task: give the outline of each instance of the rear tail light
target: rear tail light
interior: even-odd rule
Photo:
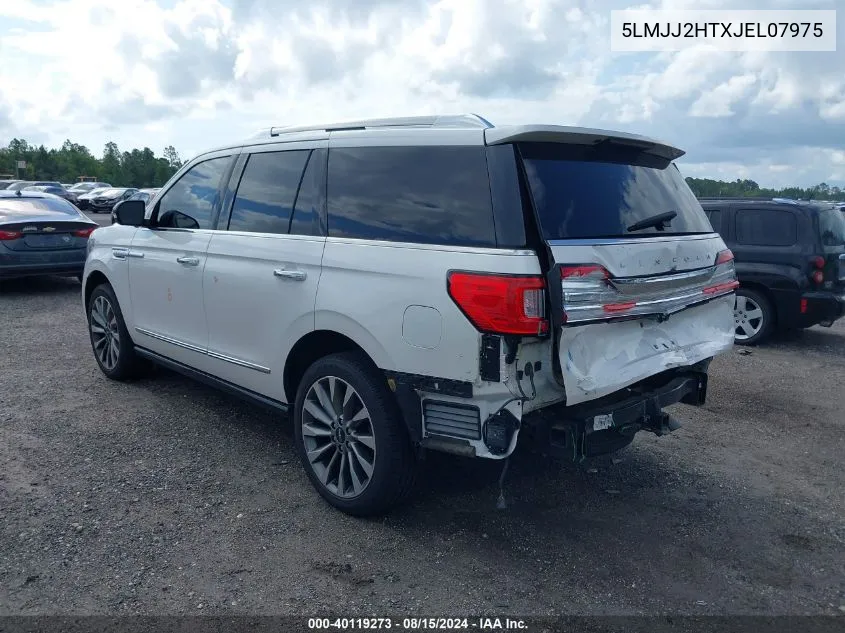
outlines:
[[[535,336],[547,333],[550,328],[545,312],[545,282],[541,276],[517,276],[461,272],[450,272],[448,278],[448,291],[450,296],[478,330],[490,333]]]
[[[824,272],[820,270],[816,270],[811,274],[811,278],[815,284],[822,284],[824,280]]]
[[[73,232],[73,235],[79,237],[88,238],[93,232],[97,227],[93,227],[91,228],[81,229]]]
[[[728,263],[734,261],[734,255],[730,249],[725,249],[717,254],[715,265],[717,266]]]
[[[8,231],[0,230],[0,241],[10,240],[14,240],[18,239],[22,236],[22,232],[12,231]]]
[[[814,267],[818,269],[823,269],[825,266],[825,258],[821,256],[818,256],[813,258],[812,262]]]

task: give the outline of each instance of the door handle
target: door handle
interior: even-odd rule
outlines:
[[[197,266],[199,263],[199,258],[190,256],[180,256],[182,257],[177,257],[176,261],[181,264],[193,266]]]
[[[305,271],[291,270],[275,269],[273,272],[274,276],[282,278],[289,279],[297,281],[303,281],[306,279],[307,275]]]

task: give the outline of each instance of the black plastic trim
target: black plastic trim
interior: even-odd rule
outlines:
[[[437,393],[464,398],[473,398],[473,386],[471,382],[434,377],[401,372],[389,371],[385,371],[387,378],[395,380],[397,384],[405,384],[413,389],[430,393]]]
[[[479,367],[481,379],[490,382],[500,382],[501,378],[501,337],[497,335],[487,334],[483,334],[481,338],[480,363]]]

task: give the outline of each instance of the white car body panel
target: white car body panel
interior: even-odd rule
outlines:
[[[326,238],[301,236],[216,231],[211,239],[203,277],[205,313],[208,326],[209,371],[214,375],[280,402],[286,402],[283,386],[284,365],[291,347],[303,336],[314,329],[314,306],[321,274],[321,262]],[[278,276],[275,271],[305,274],[303,278]]]
[[[132,299],[133,325],[132,339],[140,345],[174,360],[205,371],[209,365],[205,352],[208,344],[208,331],[203,303],[203,272],[211,231],[170,229],[158,230],[139,228],[133,237],[129,261],[129,283]],[[197,262],[192,265],[178,262],[181,257]]]
[[[674,314],[661,324],[648,318],[614,323],[602,323],[563,328],[560,345],[561,367],[563,371],[567,404],[573,405],[605,396],[644,379],[672,368],[687,367],[731,349],[734,338],[734,296],[731,294]]]
[[[339,238],[327,238],[323,261],[323,272],[316,303],[315,326],[316,330],[332,330],[344,334],[359,343],[382,369],[470,382],[478,380],[480,335],[447,293],[447,274],[452,270],[521,274],[540,274],[538,258],[530,251],[448,247]],[[442,332],[437,345],[425,347],[418,344],[419,331],[433,330]],[[423,309],[409,311],[411,306]]]

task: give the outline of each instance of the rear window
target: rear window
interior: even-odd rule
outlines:
[[[737,244],[756,246],[775,246],[784,247],[794,245],[797,241],[797,220],[795,214],[789,210],[759,209],[737,209],[735,223]]]
[[[8,221],[14,219],[16,216],[27,217],[38,215],[43,212],[64,213],[70,216],[74,216],[78,217],[78,213],[75,207],[65,200],[61,198],[28,198],[4,197],[0,199],[0,220],[4,220]]]
[[[549,143],[528,143],[519,145],[528,182],[538,214],[543,235],[547,240],[564,239],[618,237],[638,237],[652,235],[670,235],[712,232],[711,225],[696,198],[675,166],[655,157],[609,147],[580,146]],[[660,229],[656,226],[644,227],[638,230],[629,230],[635,224],[669,212],[677,214]]]
[[[328,170],[328,208],[329,236],[418,243],[474,246],[492,246],[496,244],[489,183],[484,148],[480,146],[423,146],[419,147],[389,147],[333,148],[329,151]]]
[[[842,211],[834,208],[821,210],[818,215],[819,229],[823,246],[831,246],[833,247],[845,245],[845,216]]]

